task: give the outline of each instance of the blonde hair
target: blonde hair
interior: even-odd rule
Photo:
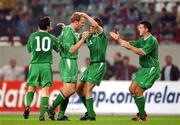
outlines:
[[[81,18],[81,15],[77,14],[78,13],[73,13],[71,17],[70,18],[71,23],[72,22],[77,21],[79,22]]]

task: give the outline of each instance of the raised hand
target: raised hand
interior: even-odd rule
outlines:
[[[114,40],[118,41],[119,38],[120,40],[120,36],[119,32],[115,33],[116,32],[110,32],[109,34]]]

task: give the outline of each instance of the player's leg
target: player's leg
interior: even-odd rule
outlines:
[[[76,90],[77,93],[79,95],[80,99],[87,110],[87,106],[86,106],[86,97],[85,97],[85,93],[84,93],[84,86],[85,86],[85,83],[83,82],[83,83],[79,83],[77,84],[77,90]],[[84,116],[81,117],[80,120],[86,120],[88,118],[88,112],[85,112]],[[82,80],[82,79],[81,79]],[[82,81],[81,82],[82,82]]]
[[[68,99],[71,95],[75,93],[76,89],[76,84],[74,83],[65,83],[67,84],[66,87],[68,89],[66,89],[59,93],[59,94],[56,98],[53,103],[48,110],[48,114],[50,119],[53,120],[54,120],[54,118],[55,112],[54,112],[56,107],[59,105],[61,106],[64,102],[64,100],[65,102],[67,98]],[[64,117],[64,113],[62,114],[60,114],[62,115],[58,117],[58,120],[68,120],[68,119]]]
[[[53,114],[51,116],[51,112],[54,112],[55,108],[59,105],[62,106],[63,104],[76,90],[77,77],[78,71],[77,62],[76,60],[66,59],[61,59],[60,63],[59,64],[60,72],[63,82],[66,83],[66,89],[63,89],[62,93],[61,91],[60,93],[54,101],[52,105],[50,107],[50,111],[51,111],[49,116],[50,118]],[[59,117],[58,119],[66,120],[68,119],[63,116],[64,114],[63,112],[60,119]]]
[[[134,78],[133,79],[137,82],[133,82],[132,86],[130,86],[130,92],[132,92],[134,99],[139,111],[139,114],[138,115],[140,119],[145,121],[147,116],[146,112],[145,111],[145,99],[143,95],[143,93],[144,93],[146,89],[151,88],[155,81],[155,80],[159,78],[160,72],[160,68],[158,67],[154,67],[150,68],[141,68],[136,74]],[[137,118],[136,121],[138,121]],[[131,91],[132,90],[134,91]]]
[[[59,67],[60,75],[62,76],[59,76],[63,78],[62,79],[64,82],[63,86],[63,90],[66,90],[67,89],[67,85],[65,84],[64,77],[68,76],[67,75],[67,73],[69,73],[67,70],[66,63],[66,59],[61,59],[59,63]],[[69,98],[66,98],[59,107],[59,111],[57,120],[59,120],[63,117],[61,116],[64,116],[65,112],[66,109],[69,101]]]
[[[35,90],[36,92],[36,87],[29,86],[28,89],[26,96],[26,107],[30,107],[32,101],[34,96]]]
[[[84,91],[86,99],[86,107],[88,112],[88,116],[87,120],[95,120],[95,113],[93,108],[93,104],[92,91],[94,87],[95,86],[99,86],[101,82],[101,81],[103,78],[106,71],[106,63],[102,62],[100,63],[91,63],[87,70],[88,73],[85,76],[84,74],[85,78],[84,76],[84,81],[86,81],[84,88]]]
[[[133,81],[130,86],[129,89],[132,94],[136,105],[138,109],[138,113],[137,116],[132,119],[133,120],[137,120],[137,121],[141,119],[139,118],[146,120],[144,119],[146,114],[145,111],[145,99],[143,95],[143,94],[145,90],[145,89],[142,88],[138,86],[136,82],[134,81]]]
[[[84,86],[87,80],[89,70],[89,66],[83,73],[80,79],[80,83],[77,84],[77,90],[76,91],[80,98],[80,99],[87,110],[86,102],[86,99],[84,91]],[[86,113],[79,119],[82,120],[86,120],[88,117],[88,112],[84,112]]]
[[[49,97],[49,87],[43,87],[42,90],[42,94],[40,106],[40,114],[39,119],[40,121],[44,121],[45,119],[44,120],[45,111],[47,110]]]
[[[27,91],[25,99],[26,101],[25,100],[26,104],[25,103],[26,107],[23,114],[24,118],[27,119],[29,118],[30,106],[33,99],[35,90],[36,90],[36,86],[38,86],[39,80],[39,66],[36,64],[31,64],[29,68],[29,72],[28,77],[26,84],[28,87],[28,91]]]
[[[64,88],[59,96],[58,94],[59,98],[58,100],[57,98],[54,102],[57,102],[55,106],[55,103],[53,103],[53,105],[51,106],[56,107],[58,104],[59,102],[60,106],[61,107],[63,106],[64,109],[61,111],[61,108],[59,114],[58,115],[58,120],[66,121],[70,121],[69,120],[67,116],[65,116],[65,112],[68,102],[66,101],[70,99],[68,98],[75,93],[76,89],[76,83],[66,83],[66,85],[65,90]],[[63,95],[64,100],[60,99],[60,96],[61,98]]]
[[[96,84],[86,83],[84,89],[84,91],[86,99],[86,106],[88,114],[88,119],[86,120],[95,120],[95,114],[93,106],[93,102],[94,102],[92,95],[92,91],[95,85]]]
[[[69,98],[66,98],[66,101],[65,99],[60,107],[59,105],[59,111],[57,120],[61,120],[63,116],[64,117],[67,119],[67,116],[65,116],[65,112],[69,101]],[[67,87],[65,83],[63,86],[63,90],[67,89]]]
[[[30,106],[34,96],[34,93],[36,89],[36,87],[29,86],[28,89],[26,96],[26,105],[25,103],[26,107],[23,114],[24,118],[27,119],[29,118]]]
[[[85,107],[86,107],[86,100],[84,90],[85,83],[78,83],[77,86],[76,92],[80,98]]]
[[[42,94],[40,108],[40,114],[39,119],[40,121],[44,121],[45,119],[44,120],[45,111],[46,111],[48,107],[49,93],[49,88],[52,86],[53,82],[52,84],[53,80],[53,77],[51,65],[52,64],[46,63],[38,65],[40,66],[40,81],[41,85],[39,86],[42,86]]]
[[[143,95],[146,90],[147,89],[144,89],[137,85],[135,92],[135,94],[134,98],[136,98],[135,101],[136,99],[136,103],[139,111],[139,115],[141,119],[141,120],[145,121],[147,116],[146,112],[145,111],[145,99],[144,95]]]
[[[77,90],[76,91],[80,98],[85,107],[86,107],[86,100],[84,91],[84,87],[87,80],[89,68],[87,68],[83,73],[82,77],[80,79],[80,83],[77,84]]]

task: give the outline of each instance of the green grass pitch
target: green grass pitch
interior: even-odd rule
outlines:
[[[23,119],[22,115],[0,115],[0,125],[180,125],[180,116],[150,116],[148,117],[148,121],[144,122],[135,122],[130,120],[132,116],[111,115],[98,115],[96,119],[98,120],[94,121],[79,121],[79,117],[81,116],[75,115],[69,115],[69,117],[71,121],[61,122],[63,121],[53,121],[49,120],[46,116],[46,121],[42,122],[39,121],[37,115],[31,115],[29,119],[25,120],[26,119]]]

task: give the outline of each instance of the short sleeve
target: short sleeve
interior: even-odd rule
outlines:
[[[138,48],[139,46],[139,44],[141,40],[141,38],[135,41],[130,41],[129,43],[130,45]]]
[[[144,52],[145,55],[149,54],[154,48],[155,46],[155,40],[151,39],[150,39],[146,41],[146,43],[143,48],[139,48]]]
[[[60,38],[58,38],[54,37],[53,40],[53,44],[54,42],[53,46],[53,50],[55,50],[57,52],[61,51],[60,50]]]

